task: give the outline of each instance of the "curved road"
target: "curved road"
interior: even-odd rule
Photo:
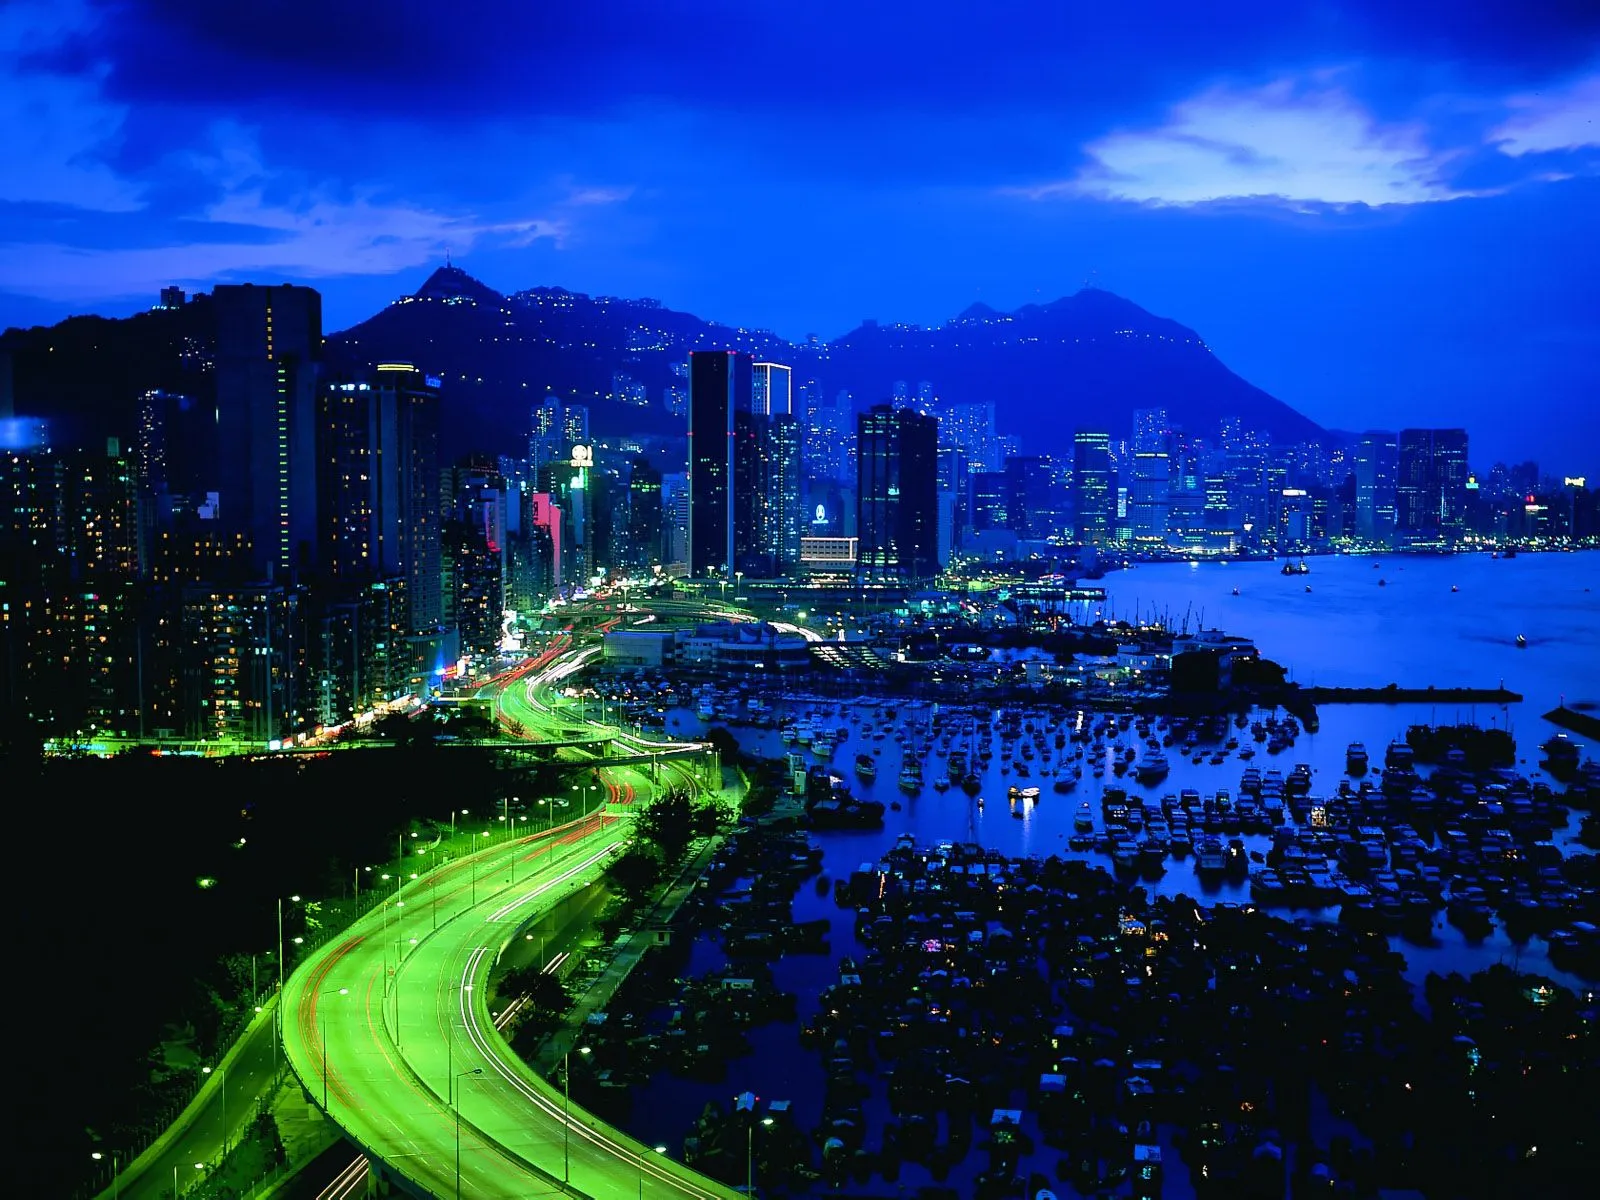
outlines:
[[[498,956],[522,926],[596,879],[630,838],[630,822],[612,806],[542,833],[479,851],[416,880],[303,963],[289,980],[281,1007],[287,1059],[315,1101],[371,1156],[431,1195],[494,1198],[579,1195],[605,1200],[723,1200],[740,1194],[647,1148],[575,1107],[509,1051],[486,1007],[487,979]],[[544,729],[567,727],[538,694],[587,657],[565,647],[503,681],[507,694],[525,682],[521,708]],[[622,803],[655,790],[647,775],[627,768],[607,768],[609,798]],[[574,747],[566,752],[577,766],[589,757]]]

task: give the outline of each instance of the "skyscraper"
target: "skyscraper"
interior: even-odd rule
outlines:
[[[631,561],[628,565],[642,569],[664,562],[662,473],[643,455],[633,458],[630,465],[628,527],[628,548]]]
[[[1467,434],[1463,429],[1409,429],[1400,431],[1398,446],[1397,527],[1401,542],[1408,544],[1457,541],[1467,529]]]
[[[689,468],[689,574],[698,578],[715,572],[730,578],[735,568],[735,464],[736,426],[743,427],[748,438],[753,371],[752,356],[736,351],[692,351],[690,355]],[[746,420],[735,421],[742,409]],[[748,469],[738,472],[742,476],[753,474]]]
[[[768,362],[753,363],[752,411],[762,416],[795,416],[793,398],[791,368],[785,365]]]
[[[1072,487],[1075,512],[1074,537],[1080,545],[1105,545],[1113,539],[1115,519],[1116,494],[1110,456],[1110,441],[1108,433],[1080,430],[1074,434],[1074,457]]]
[[[252,569],[264,577],[290,578],[297,569],[311,565],[316,546],[315,429],[317,378],[322,346],[321,301],[317,291],[296,285],[218,285],[212,293],[217,325],[217,410],[222,522],[250,538]]]
[[[1132,446],[1133,452],[1161,453],[1169,450],[1168,442],[1172,431],[1166,408],[1150,408],[1134,410],[1134,433]]]
[[[438,414],[440,380],[404,363],[386,363],[370,374],[326,381],[320,390],[318,558],[325,573],[340,581],[363,584],[398,576],[406,581],[403,609],[398,615],[408,634],[436,628],[441,621]]]
[[[771,559],[773,574],[782,574],[798,562],[802,527],[804,523],[803,490],[802,432],[799,420],[792,415],[774,414],[766,420],[766,469],[767,503],[765,539],[765,551]]]
[[[1165,543],[1168,535],[1168,521],[1170,501],[1170,464],[1168,454],[1161,452],[1134,451],[1132,466],[1132,480],[1130,488],[1130,515],[1133,537],[1140,540]]]
[[[938,555],[938,496],[937,475],[938,419],[904,408],[897,410],[884,403],[858,417],[858,482],[857,497],[860,570],[870,578],[926,578],[937,574],[941,567]]]
[[[1354,470],[1356,485],[1355,516],[1355,534],[1362,539],[1387,544],[1393,540],[1396,524],[1396,494],[1398,463],[1398,447],[1395,433],[1383,431],[1370,431],[1362,435],[1355,449]]]

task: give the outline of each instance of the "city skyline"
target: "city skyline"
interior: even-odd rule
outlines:
[[[1217,21],[1168,4],[1135,23],[1115,13],[1059,14],[1003,5],[977,18],[937,6],[869,14],[824,8],[799,29],[779,10],[695,6],[548,17],[489,6],[440,29],[424,6],[288,5],[271,21],[182,5],[12,4],[0,18],[15,168],[0,191],[0,325],[47,323],[73,312],[131,313],[166,283],[310,282],[327,297],[326,328],[342,329],[382,307],[447,253],[501,289],[556,283],[589,293],[649,297],[732,324],[835,338],[865,319],[937,324],[978,300],[1004,311],[1096,284],[1196,327],[1230,368],[1325,426],[1467,425],[1487,448],[1510,412],[1542,414],[1538,427],[1490,454],[1553,461],[1565,445],[1598,443],[1593,265],[1600,65],[1600,24],[1583,6],[1487,4],[1437,23],[1414,6],[1243,6]],[[755,81],[729,67],[781,39],[792,68]],[[402,84],[391,64],[404,57],[430,68],[423,86]],[[763,263],[760,273],[723,270],[738,259]]]

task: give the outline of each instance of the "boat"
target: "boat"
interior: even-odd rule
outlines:
[[[1088,832],[1093,830],[1092,808],[1086,800],[1080,804],[1074,818],[1074,828],[1079,832]]]
[[[910,793],[915,793],[920,791],[923,785],[923,777],[920,765],[913,759],[909,759],[904,762],[899,775],[899,785],[901,789]]]
[[[1195,847],[1196,869],[1201,876],[1210,877],[1220,875],[1224,872],[1226,865],[1226,856],[1222,841],[1218,837],[1208,836],[1201,838]]]
[[[873,755],[861,753],[855,756],[854,769],[858,777],[869,781],[875,778],[877,767]]]
[[[945,777],[941,776],[936,778],[933,783],[935,790],[942,793],[950,788],[951,782]]]
[[[1362,742],[1351,742],[1347,748],[1346,759],[1347,771],[1351,776],[1364,774],[1368,768],[1369,762],[1369,756]]]
[[[1238,587],[1234,587],[1231,594],[1234,596],[1240,596],[1240,590]]]
[[[1141,782],[1148,783],[1156,782],[1166,777],[1170,769],[1167,757],[1160,749],[1148,748],[1139,759],[1135,768],[1135,775]]]
[[[1515,645],[1519,648],[1526,648],[1527,644],[1528,644],[1525,635],[1519,633],[1515,639]]]
[[[1281,569],[1281,574],[1286,576],[1293,575],[1301,575],[1309,573],[1310,569],[1303,557],[1297,564],[1286,560]]]
[[[982,784],[980,778],[975,774],[969,772],[963,776],[960,782],[961,789],[969,795],[976,795],[981,789]]]

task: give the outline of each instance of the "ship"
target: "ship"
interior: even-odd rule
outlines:
[[[1286,576],[1293,575],[1301,575],[1309,573],[1310,569],[1304,558],[1297,563],[1286,560],[1281,568],[1281,574]]]

